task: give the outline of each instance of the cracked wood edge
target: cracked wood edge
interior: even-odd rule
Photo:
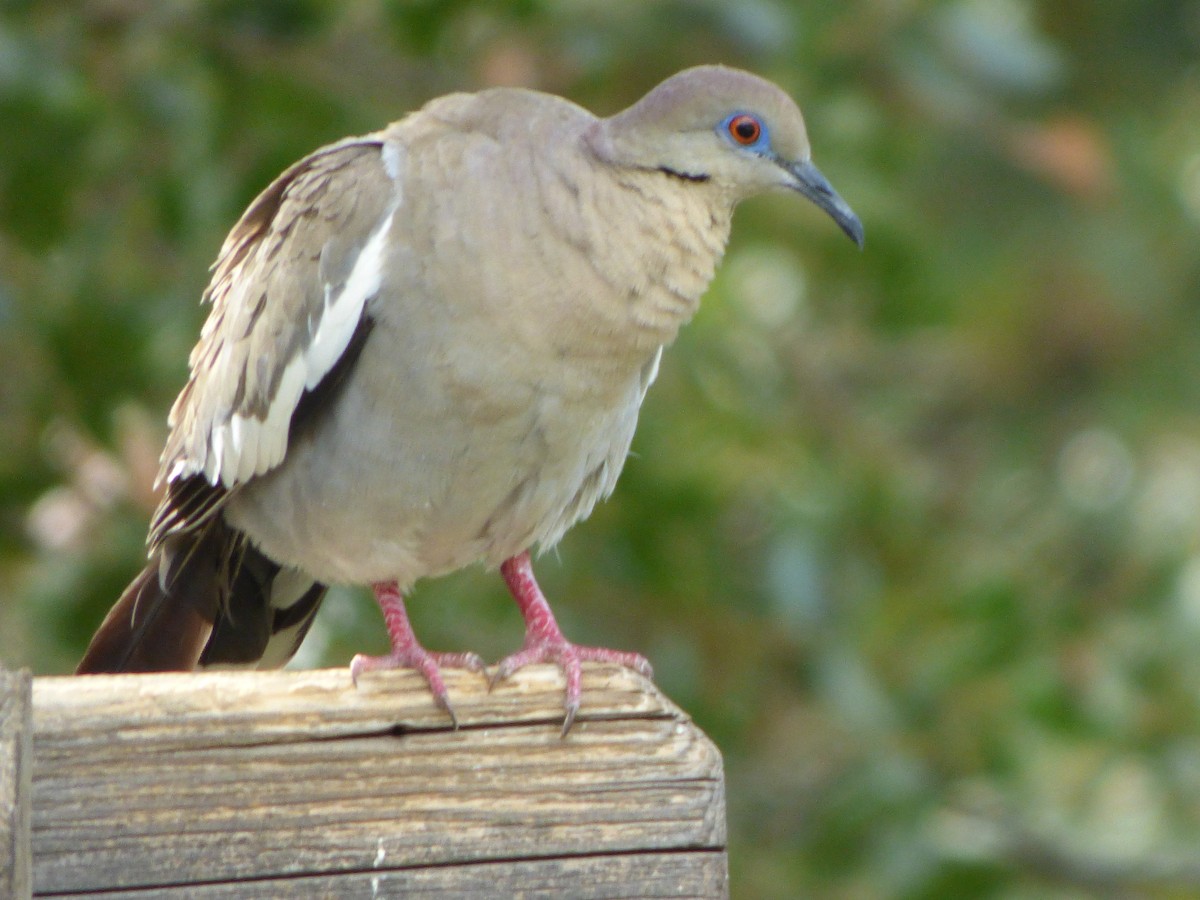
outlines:
[[[643,871],[652,855],[665,861],[644,871],[649,884],[666,870],[689,884],[688,866],[698,865],[697,884],[723,884],[725,833],[723,780],[719,753],[687,717],[644,678],[622,667],[587,665],[583,710],[567,739],[560,738],[562,678],[553,667],[529,667],[489,693],[484,679],[471,673],[447,672],[448,687],[462,728],[454,732],[419,677],[406,671],[371,673],[355,690],[344,670],[36,679],[34,683],[34,883],[41,892],[165,890],[171,884],[225,898],[225,885],[302,880],[316,897],[330,885],[331,895],[358,896],[363,884],[432,885],[452,870],[463,870],[461,889],[510,863],[512,877],[551,877],[559,859],[592,860],[615,871]]]

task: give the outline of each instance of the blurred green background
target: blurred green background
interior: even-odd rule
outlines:
[[[733,893],[738,898],[1200,896],[1200,1],[1192,0],[847,0],[839,3],[564,0],[460,2],[90,0],[68,4],[6,2],[0,14],[0,660],[41,674],[68,673],[107,607],[139,566],[166,417],[205,311],[197,302],[222,237],[244,206],[283,167],[324,142],[374,129],[447,91],[508,82],[561,93],[604,115],[620,109],[677,68],[720,61],[778,80],[805,109],[817,162],[866,223],[863,254],[816,210],[790,196],[754,199],[739,210],[727,259],[700,312],[665,359],[617,494],[539,563],[542,582],[573,639],[645,651],[663,688],[719,743],[727,762]],[[474,649],[493,660],[520,645],[521,621],[494,574],[469,572],[420,586],[410,606],[418,632],[432,648]],[[333,595],[300,658],[303,665],[344,665],[355,650],[384,651],[386,632],[365,592]]]

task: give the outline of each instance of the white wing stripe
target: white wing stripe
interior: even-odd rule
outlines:
[[[368,300],[379,291],[382,284],[388,236],[394,217],[394,205],[359,253],[348,278],[339,293],[331,299],[330,285],[325,286],[325,306],[307,348],[287,363],[264,420],[236,413],[212,430],[204,472],[210,483],[230,487],[271,469],[284,458],[292,415],[303,392],[315,388],[334,366],[350,342]]]
[[[360,319],[367,300],[378,292],[382,283],[388,235],[394,218],[394,210],[388,214],[360,252],[349,277],[337,297],[329,303],[329,285],[325,286],[325,307],[316,331],[304,355],[307,374],[305,386],[310,391],[331,370],[349,342]]]
[[[650,387],[656,379],[658,374],[663,351],[663,347],[660,346],[656,351],[654,356],[648,365],[644,367],[641,373],[641,378],[639,402],[639,407],[644,400]]]

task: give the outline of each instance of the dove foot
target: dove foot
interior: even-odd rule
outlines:
[[[473,653],[448,653],[427,651],[417,640],[408,619],[400,591],[395,583],[378,583],[371,586],[383,614],[392,646],[392,653],[382,656],[355,655],[350,664],[350,672],[353,682],[357,685],[359,677],[363,672],[403,668],[413,668],[424,677],[436,703],[448,713],[455,728],[458,724],[440,670],[442,668],[461,668],[477,672],[483,672],[485,667],[481,658]]]
[[[581,701],[581,663],[587,661],[614,663],[630,668],[652,678],[652,669],[649,662],[638,653],[573,644],[564,637],[546,599],[534,577],[528,551],[505,561],[501,567],[501,573],[525,620],[526,634],[522,649],[500,661],[492,672],[489,684],[494,685],[523,667],[534,663],[547,662],[556,664],[564,674],[565,682],[563,737],[567,734],[579,709]]]

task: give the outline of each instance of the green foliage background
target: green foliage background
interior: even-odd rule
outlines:
[[[197,303],[222,236],[244,206],[282,167],[324,142],[377,127],[443,92],[513,82],[563,94],[606,115],[682,66],[721,60],[782,83],[805,108],[817,162],[865,221],[868,245],[861,255],[821,214],[790,197],[756,199],[740,209],[726,262],[701,311],[665,359],[617,495],[539,564],[544,586],[574,639],[645,651],[662,685],[720,744],[727,761],[735,897],[1180,897],[1200,894],[1200,158],[1200,4],[1194,0],[850,0],[838,3],[581,0],[464,2],[98,0],[7,4],[0,12],[0,660],[44,674],[68,672],[104,611],[138,566],[165,417],[205,311]],[[420,587],[411,605],[418,632],[434,647],[475,649],[493,660],[520,644],[520,620],[494,574],[470,572]],[[367,596],[347,590],[331,599],[301,661],[343,666],[355,650],[382,651],[386,636]]]

